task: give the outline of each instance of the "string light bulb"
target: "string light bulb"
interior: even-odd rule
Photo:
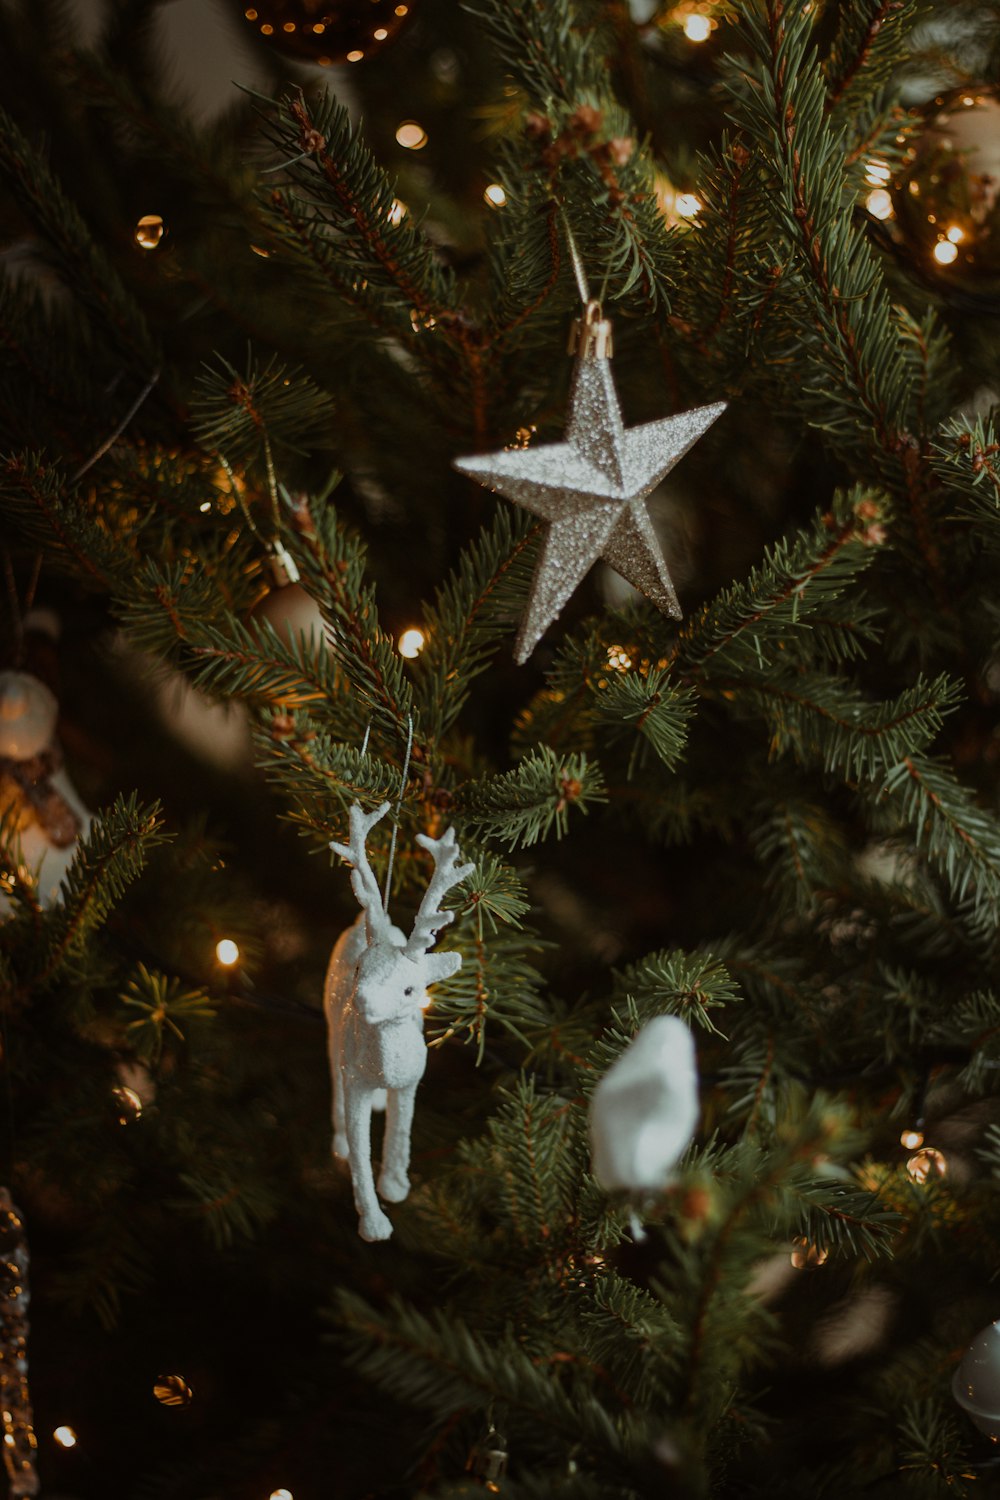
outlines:
[[[142,1101],[136,1090],[125,1086],[120,1086],[112,1089],[112,1095],[120,1106],[119,1123],[124,1126],[131,1123],[140,1118],[142,1111]]]
[[[900,1139],[900,1143],[903,1148],[909,1150],[914,1151],[923,1145],[924,1139],[924,1135],[919,1129],[911,1128],[906,1128],[901,1132]]]
[[[681,217],[688,218],[693,217],[699,213],[702,207],[701,200],[692,192],[677,194],[674,205],[676,211]]]
[[[70,1425],[61,1425],[54,1430],[53,1437],[57,1444],[65,1449],[69,1449],[75,1447],[78,1441],[76,1432]]]
[[[958,258],[958,248],[950,239],[942,239],[937,242],[933,249],[933,258],[941,265],[950,265]]]
[[[894,217],[894,209],[892,196],[885,187],[874,188],[866,197],[866,210],[875,218],[879,220],[886,220]]]
[[[417,121],[403,121],[398,127],[395,133],[395,138],[398,144],[405,149],[412,150],[420,150],[427,144],[428,136],[425,130]]]
[[[632,659],[625,647],[618,645],[613,645],[608,647],[607,657],[608,666],[619,672],[627,672],[632,666]]]
[[[417,657],[423,649],[426,643],[426,637],[423,631],[418,627],[410,627],[403,631],[398,640],[398,648],[400,653],[404,658],[413,659]]]
[[[134,234],[135,243],[141,248],[148,251],[155,250],[162,240],[165,232],[164,221],[160,215],[150,214],[139,218],[135,227]]]
[[[215,951],[218,962],[224,966],[230,967],[237,963],[240,957],[240,951],[236,942],[229,938],[223,938],[217,943]]]
[[[505,191],[502,185],[498,183],[491,183],[485,189],[483,195],[484,201],[491,207],[497,209],[505,206],[507,200]]]
[[[965,237],[965,232],[959,225],[950,225],[946,232],[946,239],[953,244],[961,243]]]
[[[829,1257],[828,1250],[812,1244],[804,1237],[799,1237],[793,1243],[793,1247],[790,1257],[790,1261],[793,1268],[800,1270],[816,1269],[825,1264]]]
[[[395,226],[399,225],[408,214],[409,210],[407,204],[398,198],[394,198],[387,216],[389,224]]]
[[[268,1500],[293,1500],[293,1494],[289,1489],[282,1487],[271,1492]]]
[[[923,1147],[907,1160],[906,1167],[907,1173],[913,1181],[922,1186],[932,1179],[943,1179],[947,1174],[947,1160],[941,1152],[932,1147]]]
[[[153,1395],[160,1404],[171,1407],[183,1407],[189,1405],[193,1397],[193,1390],[183,1376],[174,1374],[157,1377],[153,1387]]]
[[[884,162],[874,160],[866,163],[866,181],[873,187],[883,186],[890,181],[892,174],[891,168]]]
[[[692,12],[685,17],[683,24],[683,30],[687,39],[694,43],[703,43],[709,38],[713,29],[713,22],[709,17],[699,12]]]

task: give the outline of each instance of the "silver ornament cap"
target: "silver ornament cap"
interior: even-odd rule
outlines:
[[[981,1331],[972,1342],[953,1376],[952,1392],[955,1399],[978,1429],[995,1442],[1000,1441],[1000,1319]]]

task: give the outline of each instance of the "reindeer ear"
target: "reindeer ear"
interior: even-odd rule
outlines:
[[[426,983],[431,984],[450,978],[459,971],[462,965],[462,954],[455,952],[448,952],[439,954],[428,954],[423,961],[423,965],[426,978]]]

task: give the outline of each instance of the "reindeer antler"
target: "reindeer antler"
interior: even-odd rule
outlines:
[[[418,910],[411,933],[404,950],[411,957],[427,952],[439,930],[453,920],[455,912],[439,910],[439,903],[446,893],[473,872],[475,866],[472,862],[455,867],[460,855],[457,845],[454,828],[450,828],[439,840],[423,834],[416,834],[416,841],[431,854],[435,868]]]
[[[352,864],[351,879],[352,889],[367,918],[369,938],[374,939],[378,931],[385,931],[391,924],[385,909],[377,881],[368,861],[366,842],[369,832],[389,811],[391,805],[387,800],[369,814],[365,814],[357,803],[352,804],[349,811],[350,840],[347,846],[331,841],[329,846],[333,851]]]

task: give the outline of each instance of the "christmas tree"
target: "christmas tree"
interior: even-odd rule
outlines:
[[[906,0],[410,0],[271,0],[219,9],[223,111],[192,111],[158,0],[110,0],[87,24],[58,0],[8,0],[0,9],[0,489],[3,579],[0,742],[4,1301],[0,1381],[11,1492],[177,1500],[501,1494],[513,1499],[996,1493],[1000,1211],[1000,836],[997,351],[995,10]],[[404,1048],[378,1029],[400,963],[413,969]],[[386,1163],[375,1202],[364,1129],[387,1086]],[[333,1152],[327,1020],[346,1111]],[[406,1109],[419,1073],[407,1181]]]

